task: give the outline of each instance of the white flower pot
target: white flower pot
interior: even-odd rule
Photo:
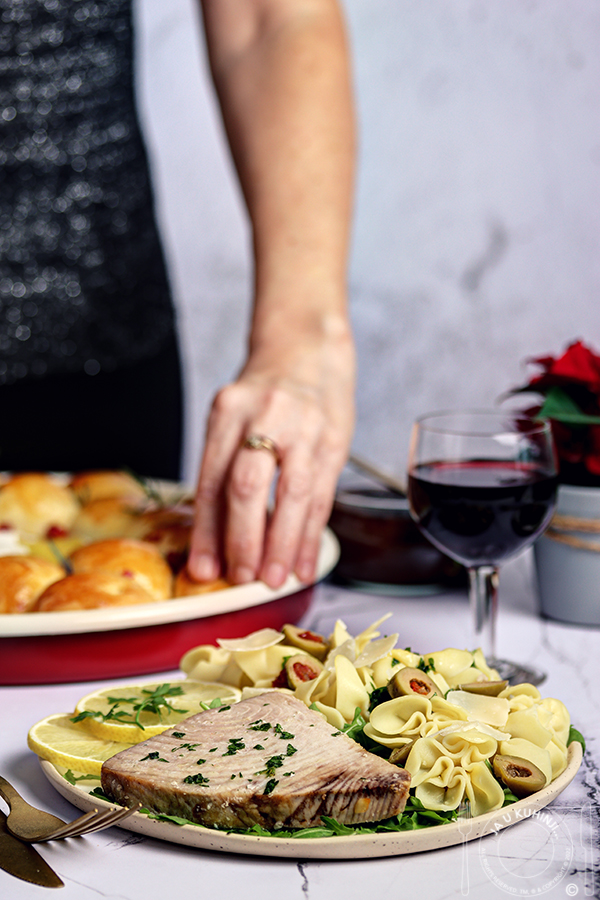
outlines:
[[[550,618],[574,624],[600,626],[600,531],[593,533],[586,524],[594,521],[600,529],[600,488],[592,488],[561,485],[558,492],[557,517],[568,517],[584,521],[568,523],[568,528],[562,526],[555,531],[552,527],[534,545],[535,566],[537,574],[541,613]]]

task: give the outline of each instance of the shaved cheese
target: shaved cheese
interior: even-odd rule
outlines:
[[[379,660],[384,658],[391,652],[395,645],[399,635],[396,633],[380,639],[370,641],[356,659],[354,663],[357,668],[364,666],[371,666]]]
[[[501,728],[506,725],[510,709],[510,705],[506,699],[475,694],[465,691],[457,690],[449,692],[446,698],[447,702],[463,709],[467,714],[469,720],[481,722],[492,726]]]
[[[385,621],[391,617],[392,613],[388,613],[372,624],[355,638],[358,647],[363,650],[368,642],[375,638],[379,637],[379,633],[376,628]]]
[[[353,638],[349,638],[330,652],[329,653],[324,664],[325,668],[333,671],[335,668],[335,659],[339,656],[343,656],[354,664],[356,657],[356,653],[355,642]]]
[[[451,733],[476,732],[492,737],[498,741],[507,740],[510,736],[507,732],[496,729],[482,722],[474,721],[462,721],[448,726],[436,733],[430,736],[436,739]]]
[[[217,642],[222,648],[231,652],[237,652],[261,650],[275,645],[283,641],[284,637],[282,633],[270,628],[264,628],[249,635],[243,638],[233,639],[218,639]]]

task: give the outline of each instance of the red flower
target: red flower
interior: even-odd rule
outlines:
[[[594,353],[579,340],[570,345],[562,356],[556,359],[552,357],[542,357],[528,360],[543,367],[545,371],[539,375],[532,378],[529,383],[530,388],[540,392],[553,386],[563,386],[571,384],[579,385],[586,388],[598,398],[600,394],[600,357]]]
[[[560,478],[563,483],[600,485],[600,357],[579,340],[570,345],[562,356],[555,358],[548,356],[536,358],[527,361],[542,367],[543,371],[515,392],[534,392],[544,396],[544,402],[529,412],[545,416],[550,420],[560,466]]]

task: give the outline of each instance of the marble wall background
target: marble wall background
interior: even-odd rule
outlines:
[[[345,0],[354,59],[361,146],[350,279],[351,306],[359,353],[358,420],[353,449],[392,471],[403,474],[413,416],[438,407],[492,404],[501,392],[523,381],[525,357],[560,352],[572,339],[583,338],[600,352],[600,6],[593,0],[420,0]],[[204,51],[194,0],[137,0],[139,97],[152,160],[162,226],[180,318],[189,394],[185,474],[193,482],[208,405],[217,387],[233,376],[243,357],[249,295],[248,229],[205,68]]]

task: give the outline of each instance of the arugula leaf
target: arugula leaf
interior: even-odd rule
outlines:
[[[567,742],[567,746],[573,742],[579,742],[582,746],[582,751],[585,752],[586,748],[585,740],[583,736],[577,729],[572,726],[570,726],[568,738]]]
[[[503,807],[510,805],[518,801],[520,798],[513,793],[508,787],[504,787],[504,796]]]
[[[369,712],[372,712],[374,708],[381,704],[390,700],[391,698],[386,684],[384,686],[373,690],[370,696],[369,708]]]
[[[92,774],[84,774],[79,776],[75,776],[71,769],[67,769],[63,776],[70,784],[75,785],[79,782],[92,780],[97,781],[99,776]]]
[[[105,793],[101,787],[98,787],[89,792],[90,797],[91,796],[97,797],[111,803],[113,802],[111,798]]]

